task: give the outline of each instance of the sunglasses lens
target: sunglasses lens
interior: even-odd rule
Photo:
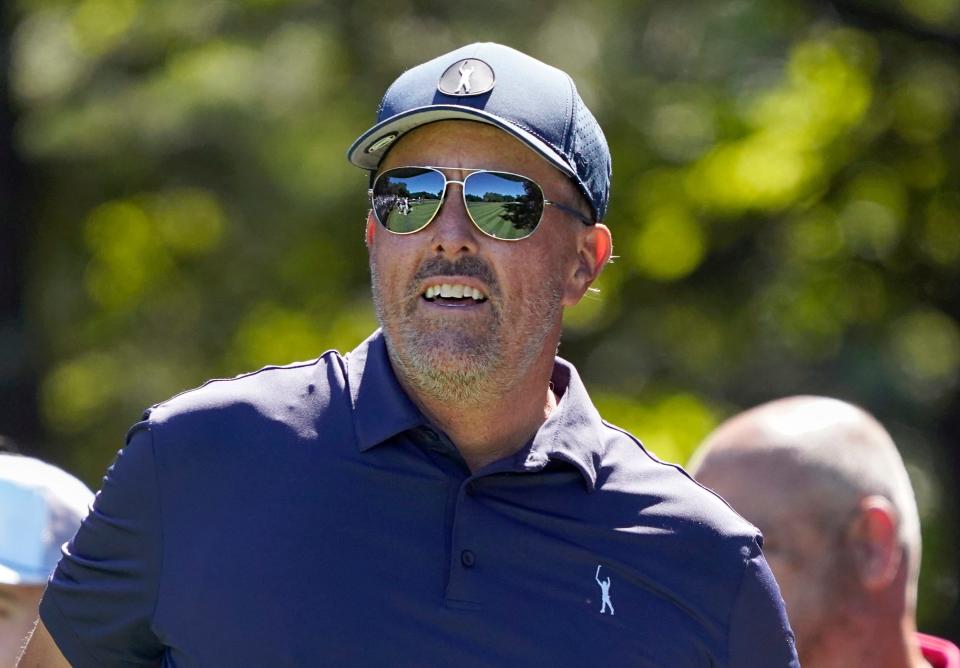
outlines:
[[[507,173],[480,171],[469,174],[464,180],[464,197],[468,214],[481,230],[492,237],[504,240],[516,240],[529,236],[539,224],[543,213],[544,201],[540,187],[528,178]],[[388,170],[378,175],[373,186],[373,206],[376,217],[388,231],[400,234],[416,232],[422,229],[430,222],[441,206],[445,182],[443,174],[437,170],[421,167],[402,167]]]
[[[490,236],[504,240],[517,240],[530,235],[540,222],[543,211],[544,201],[542,191],[536,183],[525,177],[506,173],[494,172],[475,172],[466,177],[464,187],[464,196],[469,214],[478,227]]]
[[[402,234],[415,232],[426,226],[440,207],[444,186],[444,178],[442,174],[434,170],[416,167],[391,169],[379,174],[373,186],[373,206],[376,217],[384,227],[393,232]]]

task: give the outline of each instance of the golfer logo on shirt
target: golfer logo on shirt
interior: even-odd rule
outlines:
[[[610,597],[611,578],[608,576],[602,581],[599,576],[601,565],[598,565],[595,577],[596,582],[601,588],[602,597],[601,614],[604,614],[608,608],[612,617],[615,613]]]

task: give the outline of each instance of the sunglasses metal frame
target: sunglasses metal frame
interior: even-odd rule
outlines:
[[[575,208],[547,199],[541,185],[533,179],[527,176],[506,171],[477,168],[451,167],[421,165],[399,165],[380,172],[374,179],[373,185],[368,191],[374,216],[382,227],[392,234],[407,235],[419,232],[427,228],[437,216],[446,200],[447,194],[447,186],[452,183],[461,185],[461,199],[467,216],[476,228],[486,236],[501,241],[519,241],[529,238],[539,227],[543,219],[544,209],[540,213],[540,218],[528,234],[514,239],[504,238],[495,236],[484,230],[471,215],[466,198],[465,182],[472,174],[481,173],[501,174],[527,180],[535,185],[541,193],[544,207],[552,206],[577,218],[585,225],[591,226],[596,223]],[[445,181],[438,202],[437,209],[422,226],[414,230],[403,232],[398,232],[390,229],[378,214],[373,199],[377,181],[385,174],[398,169],[421,169],[433,171],[441,175]],[[469,173],[461,180],[449,179],[442,170],[454,170]]]

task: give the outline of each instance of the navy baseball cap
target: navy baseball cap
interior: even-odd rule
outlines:
[[[377,113],[377,123],[358,138],[348,150],[348,161],[359,167],[374,171],[394,141],[407,132],[430,122],[454,119],[479,121],[493,125],[519,139],[572,180],[590,203],[596,221],[603,220],[608,205],[611,173],[611,158],[605,137],[599,125],[580,97],[573,81],[566,73],[509,47],[494,43],[475,43],[455,50],[404,72],[386,91]]]

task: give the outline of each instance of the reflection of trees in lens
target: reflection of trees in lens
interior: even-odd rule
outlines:
[[[405,197],[409,196],[409,191],[406,182],[398,180],[389,180],[383,186],[384,194],[391,194],[400,197]]]
[[[421,200],[440,200],[440,194],[432,192],[424,191],[415,191],[417,192],[410,193],[409,197],[418,201]]]
[[[530,203],[504,202],[502,208],[501,217],[512,224],[515,229],[527,231],[531,230],[535,227],[539,220],[539,210]]]
[[[498,202],[513,202],[517,200],[516,196],[506,194],[491,192],[486,192],[482,198],[474,196],[468,196],[468,198],[473,197],[477,199],[471,201]]]
[[[519,197],[507,196],[511,200],[503,200],[501,217],[512,224],[515,229],[527,231],[532,230],[539,222],[542,205],[542,197],[536,185],[529,181],[525,180],[520,183],[525,193]]]

